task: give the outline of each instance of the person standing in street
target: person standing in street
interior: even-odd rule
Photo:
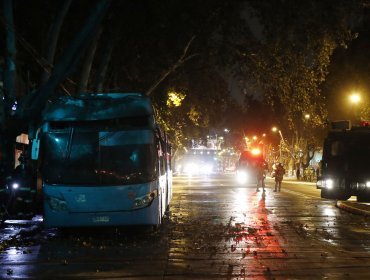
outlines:
[[[34,213],[35,202],[37,190],[37,176],[29,162],[28,156],[23,152],[19,156],[18,160],[20,163],[13,172],[12,177],[9,183],[19,185],[19,187],[15,193],[14,192],[15,198],[12,207],[11,211],[19,217],[33,217]]]
[[[279,163],[276,168],[275,171],[275,188],[274,192],[275,192],[279,191],[280,193],[281,188],[281,184],[283,179],[284,173],[285,175],[285,170],[281,163]]]
[[[266,175],[267,165],[266,161],[262,160],[263,161],[258,162],[256,168],[257,190],[255,191],[259,192],[259,187],[261,186],[263,190],[264,193],[265,191],[265,179]]]

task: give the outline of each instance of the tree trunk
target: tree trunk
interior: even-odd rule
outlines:
[[[105,47],[100,61],[97,70],[97,75],[96,79],[95,88],[96,92],[101,92],[103,91],[103,87],[106,75],[107,75],[108,67],[111,57],[114,45],[114,39],[112,35],[108,41],[105,45]]]
[[[46,59],[44,67],[44,71],[41,78],[41,85],[42,85],[47,82],[53,67],[56,48],[60,32],[61,27],[64,21],[64,19],[70,6],[72,0],[64,0],[61,6],[62,6],[57,15],[51,26],[48,36],[47,44],[47,48]]]
[[[2,100],[1,117],[0,151],[2,164],[4,165],[0,180],[1,182],[7,174],[9,175],[14,166],[14,148],[16,135],[13,128],[18,126],[11,125],[12,111],[12,107],[15,103],[16,87],[15,89],[16,73],[16,51],[13,16],[13,4],[12,0],[3,0],[3,9],[5,26],[6,46],[6,52],[4,74],[4,99]]]
[[[150,87],[146,93],[146,95],[150,96],[155,89],[171,74],[179,67],[187,61],[197,55],[198,54],[195,54],[187,56],[188,51],[192,43],[195,38],[195,36],[193,36],[188,42],[184,49],[182,54],[179,59],[164,72],[162,74],[157,81],[155,81],[153,85]]]
[[[4,75],[4,98],[5,102],[4,115],[4,120],[1,121],[6,127],[6,120],[9,116],[11,112],[12,107],[15,102],[16,90],[15,86],[16,76],[16,50],[14,29],[13,14],[12,0],[3,0],[3,7],[6,36],[6,53]]]
[[[83,64],[81,72],[81,75],[78,87],[78,91],[79,93],[87,91],[89,78],[93,62],[99,39],[102,30],[103,29],[99,28],[98,33],[97,31],[87,51]]]
[[[111,2],[108,0],[106,1],[98,1],[94,9],[91,13],[86,23],[71,43],[62,56],[59,62],[55,66],[49,79],[36,93],[26,95],[26,98],[22,104],[22,106],[18,112],[20,118],[25,121],[30,121],[40,115],[47,102],[48,98],[54,94],[56,88],[74,68],[75,64],[78,62],[80,57],[87,45],[93,33],[100,22]]]

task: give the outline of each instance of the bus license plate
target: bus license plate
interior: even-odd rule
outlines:
[[[110,221],[110,220],[109,216],[97,216],[99,217],[95,217],[92,219],[94,223],[106,223]]]

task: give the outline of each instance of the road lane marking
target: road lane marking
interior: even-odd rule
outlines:
[[[316,198],[314,199],[320,198],[319,196],[315,196],[307,194],[304,194],[300,192],[290,190],[284,189],[281,191],[286,192],[297,195],[310,198]]]

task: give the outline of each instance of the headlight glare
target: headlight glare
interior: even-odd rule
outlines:
[[[190,175],[194,174],[198,174],[199,172],[199,168],[197,164],[193,163],[188,163],[184,168],[184,172],[188,173]]]
[[[203,174],[208,174],[212,172],[212,165],[208,164],[208,165],[203,166],[201,171],[202,171]]]
[[[248,177],[247,172],[243,171],[237,171],[237,181],[241,184],[243,184],[247,182]]]
[[[332,189],[334,184],[333,180],[331,179],[326,179],[325,182],[325,187],[328,189]]]
[[[318,188],[322,188],[323,186],[323,181],[322,180],[318,180],[316,183],[316,187]]]

